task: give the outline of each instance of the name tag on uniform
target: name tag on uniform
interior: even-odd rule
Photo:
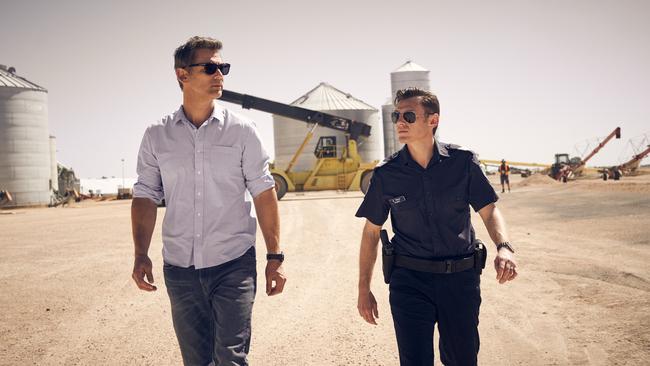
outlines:
[[[406,201],[406,198],[403,196],[400,196],[393,198],[389,200],[390,203],[394,205],[396,205],[402,203]]]

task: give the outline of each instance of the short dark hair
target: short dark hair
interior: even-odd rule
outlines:
[[[175,50],[174,55],[174,69],[187,67],[194,62],[195,51],[198,49],[207,49],[217,51],[222,50],[222,42],[216,39],[209,37],[193,36]],[[179,80],[179,86],[183,89],[182,84]]]
[[[403,89],[397,91],[394,101],[395,107],[401,101],[415,97],[419,97],[420,103],[427,112],[433,114],[435,113],[440,114],[440,108],[438,98],[432,93],[428,91],[414,87],[411,87]]]

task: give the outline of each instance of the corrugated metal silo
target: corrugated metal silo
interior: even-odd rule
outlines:
[[[395,135],[395,129],[391,119],[391,114],[394,110],[394,106],[391,99],[382,106],[382,115],[384,138],[384,155],[387,157],[399,149],[396,147],[397,139]]]
[[[12,195],[14,200],[10,205],[18,206],[47,205],[50,201],[50,177],[51,173],[50,146],[48,127],[47,90],[15,74],[15,68],[7,69],[4,65],[0,65],[0,189],[9,191]]]
[[[382,107],[382,111],[384,134],[385,157],[402,148],[403,144],[401,144],[394,132],[394,127],[390,119],[390,115],[393,107],[392,103],[398,90],[410,87],[415,87],[426,90],[430,90],[430,84],[429,75],[430,71],[415,63],[409,60],[391,73],[391,93],[390,102]]]
[[[380,122],[377,109],[350,95],[341,91],[326,83],[320,84],[290,104],[292,105],[319,111],[365,123],[371,126],[371,137],[363,138],[359,142],[358,151],[364,162],[383,159],[383,129]],[[307,123],[280,116],[274,115],[275,159],[276,166],[282,169],[286,167],[296,151],[303,141],[311,127]],[[344,147],[346,142],[345,134],[339,131],[319,126],[315,131],[314,135],[299,157],[293,170],[297,171],[310,170],[314,166],[316,159],[313,153],[320,136],[336,136],[339,149]]]

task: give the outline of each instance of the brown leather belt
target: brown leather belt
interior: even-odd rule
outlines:
[[[399,255],[395,255],[395,260],[394,265],[397,266],[418,271],[441,274],[461,272],[475,267],[475,255],[460,259],[438,260],[428,260]]]

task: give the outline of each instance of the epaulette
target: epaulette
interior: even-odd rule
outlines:
[[[384,160],[376,165],[374,169],[376,169],[388,163],[393,160],[399,156],[399,151],[397,151],[384,159]]]
[[[445,143],[446,148],[450,155],[451,155],[458,152],[463,152],[467,154],[471,155],[473,161],[477,164],[479,164],[478,154],[471,150],[463,148],[462,146],[450,143],[446,144]]]

